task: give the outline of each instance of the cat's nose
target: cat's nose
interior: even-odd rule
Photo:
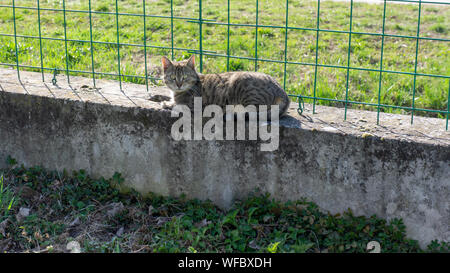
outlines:
[[[176,84],[179,89],[182,85],[182,83],[178,83],[178,81]]]

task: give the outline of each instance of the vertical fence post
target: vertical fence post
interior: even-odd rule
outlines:
[[[318,57],[318,53],[319,41],[319,37],[320,13],[320,0],[318,0],[317,13],[316,32],[316,41],[315,60],[315,64],[314,81],[313,100],[313,115],[315,112],[316,97],[317,81],[317,77]]]
[[[115,2],[115,6],[116,24],[117,44],[117,48],[118,64],[118,73],[120,89],[122,92],[122,78],[121,73],[120,54],[120,49],[119,30],[119,24],[118,5],[118,0],[116,0]]]
[[[199,0],[199,42],[200,60],[200,73],[204,72],[203,71],[203,55],[202,40],[203,36],[202,35],[202,23],[203,25],[202,16],[202,0]]]
[[[230,0],[228,0],[227,3],[227,72],[229,71],[230,55]]]
[[[40,2],[41,1],[37,0],[37,4],[38,18],[38,23],[39,39],[40,57],[41,71],[42,79],[43,83],[45,81],[44,76],[43,60],[42,45],[41,25],[40,14]]]
[[[259,0],[256,0],[256,13],[255,36],[255,71],[259,70],[258,69],[258,23],[259,5]]]
[[[415,96],[416,86],[417,66],[418,53],[419,45],[419,37],[420,29],[421,9],[421,0],[419,0],[418,20],[417,30],[416,37],[416,49],[415,58],[414,75],[413,90],[412,105],[411,120],[411,124],[413,124],[414,113],[415,107]]]
[[[174,30],[173,25],[174,27],[173,21],[174,17],[173,19],[173,0],[170,1],[171,17],[171,57],[173,61],[174,59]]]
[[[66,72],[68,84],[70,84],[69,67],[68,53],[67,36],[67,32],[66,15],[66,11],[65,0],[63,0],[63,8],[64,26],[64,32],[65,50],[65,54],[66,68]]]
[[[15,44],[16,62],[16,66],[18,79],[20,82],[20,78],[19,61],[19,54],[17,38],[16,23],[15,6],[15,0],[13,0],[13,8],[12,6],[13,11],[13,15],[14,33]]]
[[[378,98],[377,103],[377,125],[379,125],[380,109],[382,83],[383,60],[384,49],[385,33],[385,24],[386,12],[386,8],[387,0],[384,0],[383,16],[382,31],[381,51],[380,62],[379,82]]]
[[[286,78],[287,60],[287,51],[288,33],[288,22],[289,6],[289,2],[290,1],[286,0],[286,4],[285,25],[285,38],[284,57],[284,68],[283,85],[283,89],[286,89]]]
[[[448,96],[447,104],[447,108],[446,121],[446,130],[448,130],[448,125],[450,110],[450,78],[449,80]]]
[[[92,19],[91,4],[91,0],[89,0],[89,16],[90,34],[90,43],[91,61],[92,71],[93,83],[95,89],[96,87],[95,74],[94,61],[93,42],[92,23]]]
[[[148,80],[147,61],[147,49],[146,38],[147,40],[146,33],[146,15],[145,4],[146,6],[145,0],[143,0],[143,23],[144,27],[143,31],[144,39],[144,48],[145,72],[145,81],[147,93],[149,91]]]
[[[348,101],[349,83],[349,75],[350,67],[351,47],[351,42],[352,26],[352,22],[353,4],[353,0],[351,0],[350,15],[349,37],[348,46],[347,66],[346,85],[345,106],[344,115],[344,120],[346,120],[347,116]]]

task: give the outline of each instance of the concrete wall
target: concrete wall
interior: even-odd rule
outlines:
[[[379,126],[378,131],[386,134],[380,137],[376,135],[377,129],[369,130],[374,124],[370,118],[374,113],[359,111],[349,111],[349,119],[355,116],[355,124],[369,124],[366,130],[351,127],[351,121],[343,122],[338,110],[324,107],[317,110],[329,114],[315,116],[310,114],[300,117],[291,111],[292,117],[282,120],[280,130],[280,148],[274,152],[261,152],[259,141],[173,141],[170,135],[171,124],[177,119],[170,117],[170,113],[155,106],[142,107],[137,104],[129,106],[115,104],[113,100],[122,101],[117,92],[110,92],[109,103],[83,99],[81,90],[74,87],[73,92],[81,92],[76,96],[64,95],[67,90],[61,87],[46,86],[51,92],[45,94],[39,91],[32,92],[34,80],[30,80],[26,93],[19,85],[0,82],[0,132],[0,165],[4,164],[6,156],[10,155],[26,166],[40,165],[50,169],[85,170],[92,175],[110,177],[116,172],[122,173],[126,180],[126,185],[142,193],[154,192],[159,194],[176,196],[184,193],[190,198],[209,199],[223,207],[228,207],[234,199],[245,197],[257,188],[281,200],[295,200],[305,197],[317,203],[323,209],[335,214],[351,208],[356,215],[376,215],[387,219],[402,218],[407,226],[408,235],[417,240],[423,245],[434,239],[449,241],[450,205],[450,137],[442,124],[442,120],[419,118],[415,121],[429,127],[433,123],[439,133],[431,137],[427,127],[416,128],[421,134],[405,133],[403,138],[394,132],[398,126]],[[409,117],[392,115],[388,119],[409,122]],[[326,121],[328,115],[338,121]],[[86,96],[94,96],[86,91]]]

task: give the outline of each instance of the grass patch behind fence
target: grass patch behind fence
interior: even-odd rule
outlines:
[[[321,210],[314,203],[303,200],[283,203],[273,200],[267,195],[255,194],[242,201],[237,201],[229,211],[222,210],[207,201],[187,200],[183,197],[176,198],[153,195],[145,199],[135,193],[123,195],[116,189],[112,188],[111,184],[121,184],[124,180],[118,172],[110,179],[93,179],[82,170],[71,173],[46,170],[40,167],[25,168],[9,157],[9,168],[0,170],[3,188],[0,194],[1,201],[8,203],[14,198],[11,206],[0,206],[0,252],[67,252],[66,245],[73,240],[79,242],[82,252],[273,252],[366,252],[366,244],[371,241],[378,241],[381,245],[381,252],[448,252],[448,242],[433,241],[426,249],[420,249],[417,242],[406,237],[404,224],[398,218],[388,222],[375,216],[367,217],[355,217],[350,210],[336,215],[332,215]],[[28,215],[21,215],[21,208],[30,210]]]
[[[244,25],[230,27],[229,44],[227,40],[228,26],[215,23],[228,23],[227,0],[202,0],[202,18],[214,22],[202,24],[203,73],[218,73],[230,70],[257,70],[272,75],[283,85],[284,76],[286,1],[259,0],[258,5],[258,24],[276,26],[280,28],[255,27],[247,26],[256,24],[256,4],[254,0],[230,1],[230,23]],[[146,18],[147,68],[145,64],[144,48],[130,45],[144,45],[144,24],[142,16],[119,15],[119,42],[127,45],[120,45],[120,75],[136,75],[141,77],[122,76],[122,80],[145,84],[145,70],[151,79],[161,77],[160,57],[164,55],[171,57],[172,50],[159,47],[174,47],[173,56],[177,61],[186,58],[192,53],[177,48],[199,50],[199,24],[194,21],[165,18]],[[348,66],[347,52],[351,50],[349,66],[371,69],[380,69],[381,36],[353,34],[349,50],[348,33],[320,32],[317,51],[318,64],[338,66]],[[92,10],[108,14],[92,14],[92,39],[106,44],[94,44],[94,72],[118,74],[117,33],[115,0],[97,0],[92,2]],[[64,20],[62,11],[40,10],[41,35],[62,40],[42,40],[43,66],[65,72],[66,66]],[[416,38],[384,37],[383,70],[414,73]],[[440,75],[450,75],[450,58],[449,41],[420,40],[417,64],[417,73]],[[447,111],[449,79],[417,76],[415,90],[414,107]],[[414,75],[382,73],[380,96],[380,104],[411,107],[413,102]],[[418,19],[418,5],[387,2],[385,34],[416,36]],[[316,55],[316,31],[288,29],[285,61],[314,64]],[[444,39],[449,39],[450,17],[450,6],[422,4],[421,13],[420,36]],[[380,72],[349,70],[348,100],[377,104],[378,100]],[[316,97],[340,100],[346,99],[347,68],[317,67]],[[381,33],[383,21],[383,4],[354,3],[352,14],[352,32]],[[286,64],[286,89],[289,94],[309,96],[314,96],[315,68],[309,65]],[[348,32],[350,24],[350,2],[320,1],[320,28]],[[289,26],[315,29],[317,22],[317,1],[289,1]],[[68,41],[67,46],[67,61],[70,69],[91,72],[92,68],[90,42]],[[23,69],[39,71],[41,64],[39,39],[17,37],[20,64],[36,67]],[[90,41],[89,14],[66,12],[67,39]],[[17,35],[39,37],[38,10],[16,8]],[[174,17],[199,18],[199,1],[188,1],[174,0],[172,4]],[[0,63],[16,64],[14,36],[0,36]],[[146,15],[171,16],[171,0],[147,0],[146,5]],[[14,34],[12,8],[0,7],[0,34]],[[143,1],[118,1],[119,13],[143,14]],[[66,9],[88,11],[88,1],[66,1]],[[40,8],[63,8],[60,0],[40,0]],[[17,6],[36,7],[36,0],[15,1]],[[410,114],[409,110],[382,107],[380,111]],[[343,107],[344,102],[325,100],[316,103]],[[418,115],[445,117],[444,113],[418,112]],[[354,104],[349,107],[377,110],[374,106]],[[0,5],[12,5],[12,0],[0,0]],[[270,59],[278,62],[254,61],[255,56],[259,59]],[[95,75],[99,77],[118,79],[117,76]],[[89,73],[69,73],[75,75],[89,76]],[[226,58],[227,52],[236,58]],[[171,31],[173,22],[173,40]]]

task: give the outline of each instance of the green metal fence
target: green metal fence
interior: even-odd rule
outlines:
[[[149,76],[147,69],[148,49],[168,49],[173,59],[175,51],[183,51],[198,55],[199,71],[204,72],[204,57],[226,58],[226,68],[230,71],[230,60],[240,59],[254,62],[254,71],[258,70],[258,63],[265,62],[282,64],[284,68],[283,75],[283,85],[286,90],[286,79],[290,76],[287,72],[287,65],[307,66],[314,68],[314,81],[312,94],[289,94],[299,102],[299,112],[303,112],[302,103],[304,99],[312,102],[314,112],[319,101],[330,101],[343,103],[345,110],[344,120],[347,118],[347,110],[351,104],[373,106],[377,111],[377,124],[380,120],[380,112],[385,108],[403,109],[411,112],[411,123],[413,123],[416,112],[421,111],[441,114],[446,120],[446,127],[448,131],[448,121],[450,113],[450,75],[423,73],[418,72],[418,57],[420,53],[420,42],[425,41],[438,41],[448,43],[448,38],[421,36],[421,26],[422,6],[432,4],[443,6],[450,5],[448,2],[402,0],[383,0],[382,28],[381,32],[367,32],[353,31],[353,20],[354,0],[349,1],[349,30],[340,30],[321,28],[321,0],[317,1],[316,27],[306,27],[290,26],[289,4],[295,0],[285,0],[285,22],[283,26],[277,25],[259,24],[259,1],[255,0],[255,24],[232,23],[230,19],[230,0],[223,0],[227,7],[227,21],[221,22],[205,18],[203,12],[206,1],[198,0],[198,16],[192,17],[174,16],[173,0],[170,0],[170,14],[162,15],[150,15],[146,9],[146,0],[141,0],[142,13],[119,12],[118,0],[112,1],[114,11],[103,11],[93,10],[91,0],[88,0],[88,10],[66,8],[68,0],[59,1],[61,6],[57,8],[41,7],[41,0],[36,0],[36,6],[32,7],[21,5],[20,1],[13,0],[8,4],[1,3],[0,8],[12,10],[13,33],[0,33],[0,37],[13,37],[15,48],[15,63],[0,62],[0,65],[15,67],[20,80],[20,69],[38,69],[42,74],[42,80],[45,81],[44,72],[65,73],[70,84],[70,75],[79,74],[88,74],[92,77],[94,88],[96,84],[96,78],[104,76],[113,76],[119,79],[120,88],[122,89],[122,81],[129,78],[145,80],[147,91],[149,87],[149,80],[157,81],[161,78]],[[399,35],[385,32],[387,2],[405,2],[418,7],[417,28],[416,35]],[[386,37],[410,39],[415,40],[414,72],[410,72],[385,69],[383,55],[385,48],[385,41]],[[419,108],[415,106],[417,77],[441,78],[448,83],[446,110]],[[380,98],[383,87],[382,81],[384,73],[404,75],[409,75],[413,77],[413,82],[411,106],[383,104]],[[352,66],[351,61],[352,35],[367,35],[381,38],[379,68],[371,68]],[[319,63],[319,42],[321,38],[321,33],[336,33],[348,35],[348,48],[346,65],[339,65]],[[378,98],[376,102],[357,101],[349,99],[349,73],[353,71],[379,72],[378,91]],[[346,78],[345,99],[321,97],[316,94],[317,89],[318,68],[325,68],[346,69]],[[314,62],[301,62],[289,61],[287,57],[288,51],[289,32],[298,30],[315,33],[314,49],[315,53]],[[284,30],[284,56],[282,60],[262,58],[258,55],[258,51],[261,47],[258,42],[258,30],[263,29]],[[243,27],[255,29],[254,46],[254,56],[237,56],[230,53],[230,27]],[[125,46],[144,48],[145,75],[128,75],[122,71],[120,49]],[[170,20],[170,34],[171,42],[170,46],[161,46],[148,43],[148,31],[146,27],[148,18],[158,18]],[[198,25],[198,37],[192,37],[198,39],[198,48],[184,48],[174,46],[174,20]],[[113,15],[115,19],[116,42],[97,41],[93,37],[93,15]],[[142,36],[142,43],[121,43],[120,36],[120,19],[124,16],[132,16],[141,18],[143,23]],[[91,71],[73,69],[69,63],[68,50],[68,42],[89,43],[91,67]],[[204,49],[204,27],[210,25],[223,26],[227,28],[226,45],[226,53],[222,54],[214,51]],[[94,63],[95,57],[95,47],[102,45],[113,46],[117,53],[117,73],[96,71]],[[89,40],[81,39],[69,39],[67,33],[67,15],[75,13],[89,15],[89,26],[90,36]],[[65,50],[65,67],[49,67],[44,63],[42,41],[62,41],[66,45],[60,50]],[[64,38],[50,37],[42,35],[42,26],[46,26],[41,20],[41,11],[63,13]],[[21,57],[17,39],[19,38],[39,40],[39,48],[40,66],[21,64]],[[17,34],[17,10],[28,10],[37,11],[38,36]],[[54,84],[56,79],[53,77]]]

